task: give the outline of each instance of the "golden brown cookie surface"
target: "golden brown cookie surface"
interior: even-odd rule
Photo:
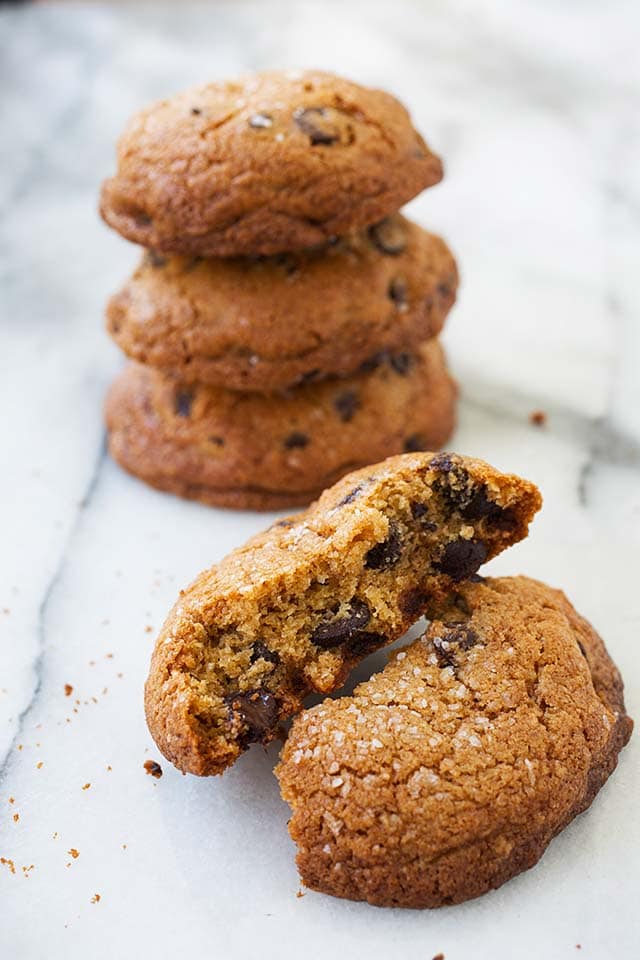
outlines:
[[[279,72],[275,71],[197,87],[152,105],[131,119],[118,145],[118,173],[102,185],[101,212],[107,223],[130,240],[161,251],[210,256],[269,254],[311,247],[384,218],[442,176],[442,165],[413,128],[406,109],[392,96],[319,71]]]
[[[431,907],[460,902],[492,889],[536,863],[555,834],[588,805],[616,765],[618,753],[630,736],[632,721],[625,715],[621,679],[598,634],[579,616],[562,593],[523,576],[463,584],[439,609],[425,636],[394,656],[384,670],[356,688],[353,696],[323,703],[301,714],[294,722],[277,771],[284,797],[292,806],[291,834],[299,846],[298,863],[303,881],[312,888],[338,896],[388,906]]]
[[[386,221],[315,250],[263,258],[208,259],[164,256],[150,251],[122,290],[111,299],[107,312],[109,333],[131,359],[178,374],[184,380],[243,390],[272,391],[333,376],[348,376],[381,351],[410,349],[438,334],[456,295],[457,273],[454,259],[443,241],[402,217],[395,214]]]
[[[514,475],[502,474],[484,462],[451,454],[416,453],[395,457],[344,477],[305,512],[277,522],[198,577],[180,596],[155,645],[144,702],[150,731],[163,754],[182,770],[204,776],[223,772],[252,743],[273,740],[281,722],[300,709],[304,696],[313,691],[328,693],[340,686],[350,669],[368,653],[398,638],[435,600],[475,573],[483,562],[524,537],[541,500],[534,485]]]
[[[449,437],[454,426],[456,387],[448,373],[440,345],[434,340],[422,346],[416,354],[400,353],[378,358],[378,366],[358,376],[302,386],[281,394],[240,393],[202,385],[188,385],[140,366],[130,366],[112,388],[106,405],[112,455],[128,470],[158,488],[216,505],[250,509],[275,509],[308,503],[342,475],[358,467],[407,450],[439,448]]]

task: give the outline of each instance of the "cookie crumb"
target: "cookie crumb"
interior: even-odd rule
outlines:
[[[145,633],[149,633],[153,632],[153,628],[152,625],[148,624],[144,627],[144,631]]]
[[[75,848],[69,848],[68,853],[73,859],[77,859],[80,855],[78,850]]]
[[[36,769],[41,769],[43,765],[43,761],[39,761],[36,765]]]
[[[304,891],[301,889],[299,889],[296,894],[296,897],[299,898],[303,898],[305,895]]]
[[[13,821],[17,823],[19,821],[20,817],[18,813],[14,813],[16,814],[13,814]]]
[[[152,760],[148,760],[144,762],[143,766],[147,774],[148,774],[157,779],[162,778],[163,772],[161,766],[156,762]]]
[[[0,856],[0,864],[8,866],[11,873],[15,875],[16,871],[14,861],[11,859]]]
[[[73,687],[70,683],[65,683],[64,688],[64,690],[65,696],[69,697],[73,692]]]
[[[439,953],[433,957],[433,960],[445,960],[445,956],[443,953]]]
[[[93,904],[95,904],[99,903],[101,899],[101,895],[99,893],[95,893],[90,902]]]
[[[540,410],[535,410],[530,413],[529,418],[530,423],[535,426],[542,427],[546,425],[547,421],[547,415],[544,411]]]
[[[92,783],[88,782],[83,785],[82,790],[87,790],[90,788],[91,784]]]

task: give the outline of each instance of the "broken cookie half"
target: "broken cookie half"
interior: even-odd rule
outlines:
[[[346,476],[304,512],[279,521],[201,575],[181,595],[157,640],[145,693],[147,722],[159,749],[182,771],[202,775],[222,773],[253,742],[267,743],[277,735],[280,724],[301,709],[303,700],[311,692],[329,693],[341,686],[350,670],[368,654],[398,639],[420,616],[442,601],[460,582],[473,577],[483,563],[525,536],[531,519],[542,503],[535,485],[514,475],[501,473],[484,462],[452,454],[415,453],[394,457]]]
[[[296,717],[276,771],[284,799],[293,807],[289,830],[299,849],[297,860],[303,882],[314,890],[382,906],[433,907],[465,901],[498,886],[536,863],[553,837],[589,805],[616,765],[618,754],[631,735],[632,722],[625,712],[621,679],[600,638],[560,592],[522,576],[461,585],[440,610],[424,636],[396,654],[382,671],[357,687],[353,696],[326,701]]]

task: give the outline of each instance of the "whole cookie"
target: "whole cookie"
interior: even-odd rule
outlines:
[[[382,219],[424,189],[442,178],[442,165],[413,128],[407,110],[392,96],[319,71],[264,73],[197,87],[152,105],[132,118],[118,145],[118,173],[102,185],[101,212],[106,222],[128,239],[160,251],[215,256],[274,253],[303,249]]]
[[[277,771],[283,796],[293,808],[290,831],[299,848],[297,860],[303,881],[314,890],[383,906],[432,907],[464,901],[496,887],[536,863],[553,837],[589,805],[617,763],[617,755],[629,738],[633,723],[625,714],[621,679],[599,636],[559,591],[527,578],[515,577],[462,585],[438,611],[425,636],[397,654],[383,671],[357,687],[353,696],[320,704],[295,719]]]
[[[422,346],[416,354],[400,353],[378,357],[375,368],[354,377],[298,387],[286,393],[271,394],[241,393],[203,385],[189,385],[139,365],[131,365],[112,386],[106,408],[111,453],[123,467],[155,487],[210,504],[245,509],[272,509],[307,503],[349,470],[406,450],[437,449],[448,439],[454,427],[456,388],[448,373],[440,345],[434,340]]]
[[[273,391],[335,375],[348,376],[381,351],[411,349],[438,334],[455,297],[457,281],[456,263],[444,242],[401,216],[395,215],[367,230],[353,233],[329,246],[308,251],[265,258],[205,259],[163,256],[150,251],[125,287],[110,301],[107,312],[109,332],[121,348],[134,360],[176,373],[186,382],[203,382],[232,389]]]
[[[542,502],[536,487],[521,478],[501,473],[481,461],[448,454],[417,453],[398,456],[344,477],[304,513],[279,521],[201,575],[179,597],[155,644],[144,702],[149,728],[161,752],[182,771],[203,775],[222,773],[252,742],[267,742],[276,736],[281,723],[301,708],[304,697],[313,691],[329,693],[341,685],[351,667],[373,650],[395,640],[438,598],[475,573],[481,564],[526,535],[528,523]]]

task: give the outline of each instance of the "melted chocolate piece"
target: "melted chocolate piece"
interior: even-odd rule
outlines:
[[[266,661],[275,665],[280,662],[280,655],[275,651],[270,650],[267,646],[260,641],[256,641],[253,645],[250,661],[253,665],[258,659],[263,659]]]
[[[315,627],[310,636],[311,642],[324,649],[329,649],[353,638],[365,628],[371,619],[371,614],[366,602],[354,597],[349,603],[345,613],[339,614],[333,611],[329,611],[321,622]]]
[[[355,656],[362,657],[368,655],[387,643],[387,639],[384,635],[377,633],[364,631],[355,634],[353,638],[349,640],[346,652]]]
[[[246,728],[242,742],[251,743],[260,741],[266,733],[272,729],[277,720],[279,711],[277,700],[273,694],[265,690],[255,690],[234,694],[225,698],[229,711],[229,718],[232,723],[239,722]]]
[[[390,356],[390,363],[393,369],[400,375],[405,376],[408,372],[412,364],[412,357],[406,352]]]
[[[439,666],[443,668],[449,666],[455,668],[457,664],[456,655],[458,651],[466,651],[475,645],[479,640],[477,633],[471,627],[459,625],[445,631],[442,635],[433,638],[433,644]]]
[[[293,116],[294,121],[300,130],[309,137],[312,146],[329,146],[341,140],[339,130],[331,120],[329,109],[322,107],[312,107],[310,108],[299,108],[294,111]]]
[[[365,557],[365,568],[378,570],[387,568],[395,564],[400,557],[402,550],[403,543],[398,526],[391,521],[389,524],[389,532],[387,538],[383,541],[370,548]]]
[[[394,302],[397,307],[403,307],[407,305],[408,297],[408,290],[406,281],[400,278],[396,278],[391,281],[388,290],[388,297]]]
[[[441,572],[450,576],[452,580],[459,581],[470,577],[475,574],[487,557],[487,549],[483,541],[459,540],[447,543],[438,565]]]
[[[438,529],[437,524],[424,518],[428,517],[429,509],[428,505],[415,501],[411,502],[411,512],[413,519],[419,521],[420,527],[424,530],[434,532]]]
[[[189,390],[184,389],[180,389],[176,391],[174,398],[174,410],[177,416],[188,417],[190,414],[193,397],[193,393]]]
[[[357,391],[353,390],[346,390],[337,396],[334,401],[334,405],[342,422],[349,422],[353,417],[360,405],[360,400]]]
[[[309,444],[309,438],[305,433],[294,431],[284,439],[283,444],[286,449],[303,448]]]

